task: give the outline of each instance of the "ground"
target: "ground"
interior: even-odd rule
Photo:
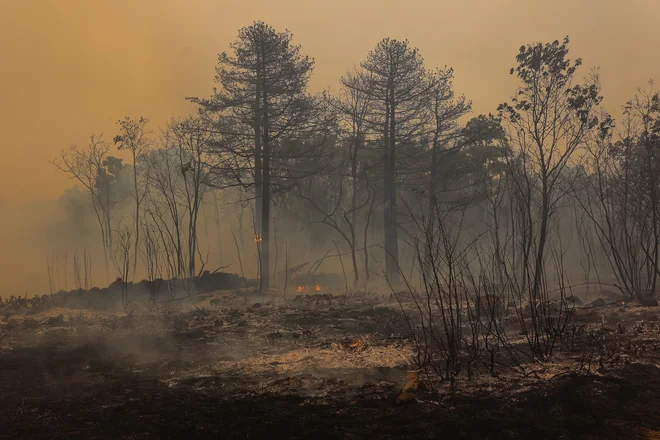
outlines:
[[[260,294],[252,289],[234,289],[153,305],[146,302],[131,304],[127,313],[51,307],[13,309],[0,316],[0,438],[233,438],[395,439],[428,438],[540,438],[629,439],[660,438],[660,310],[616,302],[575,309],[572,323],[583,331],[571,350],[559,351],[532,378],[505,374],[495,378],[487,375],[461,380],[453,397],[447,385],[418,373],[399,302],[385,294],[307,292],[286,298],[276,290]],[[411,374],[420,382],[411,402],[396,402]]]

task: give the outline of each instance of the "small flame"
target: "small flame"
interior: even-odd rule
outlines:
[[[304,289],[304,287],[302,286],[298,286],[296,292],[299,293],[303,293]]]
[[[258,243],[262,241],[262,237],[257,233],[255,235],[254,241],[255,239],[255,243]]]
[[[321,290],[320,286],[317,284],[316,283],[315,289],[317,292]]]

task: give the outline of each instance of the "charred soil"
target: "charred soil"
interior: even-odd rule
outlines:
[[[28,309],[6,316],[0,323],[0,438],[284,438],[347,439],[370,438],[394,439],[427,438],[544,438],[627,439],[659,438],[660,427],[660,310],[617,303],[575,309],[574,324],[582,327],[584,337],[572,342],[572,348],[548,361],[547,371],[528,378],[506,374],[463,381],[454,397],[440,381],[431,387],[421,375],[414,399],[405,404],[396,404],[408,374],[416,369],[413,343],[408,339],[400,305],[386,296],[369,293],[334,294],[322,292],[286,298],[274,290],[260,294],[252,288],[209,293],[163,304],[137,303],[124,313],[50,307],[36,312]],[[575,370],[576,359],[588,352],[597,360],[590,371]]]

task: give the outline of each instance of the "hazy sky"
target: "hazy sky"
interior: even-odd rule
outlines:
[[[109,140],[116,134],[116,120],[126,115],[151,117],[155,128],[171,116],[190,111],[186,96],[206,96],[211,92],[217,53],[226,50],[240,28],[260,19],[281,30],[289,28],[305,53],[317,59],[312,84],[313,91],[337,87],[338,78],[359,61],[384,37],[407,38],[420,49],[429,67],[449,65],[456,70],[455,89],[473,100],[475,113],[492,111],[515,91],[515,81],[508,73],[521,44],[571,37],[571,57],[583,57],[585,76],[591,66],[601,66],[606,106],[616,114],[621,104],[650,78],[660,78],[660,0],[209,0],[0,0],[0,212],[0,295],[47,292],[45,257],[54,245],[43,241],[45,227],[57,223],[55,208],[44,200],[53,200],[74,183],[48,163],[65,147],[86,143],[91,133],[104,133]]]
[[[72,182],[48,164],[60,150],[74,143],[84,144],[91,133],[104,133],[109,139],[116,133],[115,121],[125,115],[148,116],[158,125],[170,116],[190,109],[184,97],[210,93],[217,54],[227,48],[239,28],[259,18],[279,29],[290,29],[305,53],[317,59],[312,89],[336,88],[337,79],[368,52],[382,37],[407,38],[420,49],[429,66],[454,66],[456,73],[455,88],[473,100],[475,112],[495,111],[496,104],[510,96],[516,84],[508,74],[520,44],[558,39],[570,34],[572,57],[581,56],[586,64],[581,73],[587,74],[589,66],[601,66],[607,108],[614,110],[651,77],[660,78],[660,1],[647,0],[330,0],[0,0],[0,147],[0,198],[13,201],[57,198]]]

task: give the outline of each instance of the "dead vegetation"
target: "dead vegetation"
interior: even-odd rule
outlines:
[[[654,409],[660,404],[660,313],[655,309],[621,301],[574,308],[571,325],[551,357],[538,362],[530,375],[498,364],[496,375],[474,367],[472,375],[456,374],[452,380],[420,370],[416,362],[419,351],[406,328],[406,313],[415,310],[414,299],[398,301],[380,293],[313,293],[286,298],[277,291],[259,293],[256,288],[214,292],[160,305],[145,301],[124,312],[49,307],[35,314],[25,306],[13,304],[0,323],[0,380],[3,405],[0,416],[9,438],[62,438],[76,435],[88,438],[142,438],[185,437],[264,438],[275,434],[293,438],[436,438],[441,433],[451,438],[596,438],[655,438],[660,419]],[[507,333],[512,345],[525,343],[512,327]],[[246,424],[248,415],[258,419]]]

